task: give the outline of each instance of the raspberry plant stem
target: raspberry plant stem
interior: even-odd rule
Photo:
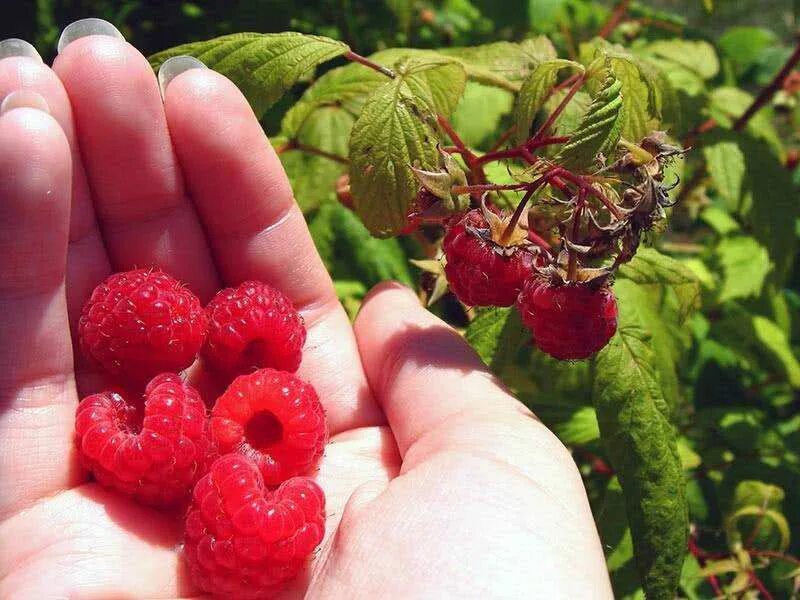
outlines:
[[[554,109],[545,122],[534,135],[528,143],[535,143],[544,138],[548,131],[555,121],[582,86],[586,78],[586,73],[581,73],[576,77],[569,90],[558,106]]]
[[[374,62],[365,57],[349,50],[342,56],[346,59],[361,64],[382,74],[392,79],[396,78],[396,73],[390,69]]]
[[[609,18],[601,28],[597,35],[602,38],[606,38],[613,32],[623,19],[627,11],[630,4],[630,0],[621,0],[616,6]]]

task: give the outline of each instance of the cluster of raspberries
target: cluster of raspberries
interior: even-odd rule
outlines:
[[[492,235],[485,211],[473,209],[449,225],[442,246],[446,262],[444,269],[451,290],[461,302],[468,306],[517,306],[524,324],[532,331],[534,344],[542,351],[558,359],[567,360],[585,359],[604,347],[615,333],[617,326],[617,304],[613,293],[606,283],[597,284],[590,281],[569,281],[543,275],[539,269],[546,262],[528,245],[502,245]]]
[[[148,505],[185,509],[183,554],[196,584],[203,590],[227,598],[268,598],[302,570],[324,535],[325,497],[321,488],[307,476],[322,455],[328,437],[326,415],[313,387],[294,375],[300,363],[306,332],[303,320],[286,296],[262,282],[251,281],[218,292],[205,308],[187,287],[156,268],[116,273],[97,286],[82,311],[78,329],[81,349],[88,359],[109,373],[117,387],[83,398],[76,411],[76,442],[81,461],[98,483]],[[218,384],[229,386],[208,408],[201,394],[179,373],[192,365],[199,354],[204,368]],[[144,402],[133,401],[141,394]]]

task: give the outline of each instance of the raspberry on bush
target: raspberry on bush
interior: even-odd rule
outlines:
[[[271,369],[262,369],[251,374],[238,377],[217,400],[211,415],[211,437],[221,453],[236,452],[249,456],[259,468],[267,485],[276,485],[292,476],[307,473],[321,457],[328,436],[326,415],[313,387],[292,374]]]
[[[188,497],[194,483],[203,473],[211,456],[210,451],[206,407],[197,391],[175,374],[165,373],[153,378],[145,389],[143,412],[127,402],[120,393],[109,391],[89,396],[81,401],[76,411],[76,441],[81,461],[99,483],[147,504],[166,505],[178,503]]]
[[[449,227],[442,243],[442,248],[446,257],[445,271],[450,288],[460,301],[469,306],[509,306],[513,305],[526,279],[531,276],[537,257],[527,243],[527,238],[521,239],[500,240],[503,227],[492,227],[490,221],[505,222],[488,210],[474,209]]]
[[[81,348],[85,355],[113,374],[142,382],[161,372],[183,370],[193,363],[204,341],[207,328],[207,318],[198,298],[186,287],[169,275],[156,268],[135,270],[113,274],[96,287],[83,308],[78,327]]]
[[[542,278],[534,277],[527,282],[519,297],[517,305],[525,325],[532,331],[536,346],[544,352],[560,360],[574,360],[587,358],[604,347],[615,333],[617,326],[617,306],[614,294],[605,284],[595,287],[587,283],[569,282],[556,286]]]
[[[214,370],[233,376],[255,369],[267,367],[293,372],[299,367],[306,336],[306,330],[301,315],[297,312],[289,299],[277,290],[262,282],[248,281],[235,288],[226,288],[217,293],[206,307],[209,323],[208,336],[202,353],[205,365]]]
[[[251,459],[239,454],[228,454],[215,461],[208,472],[195,486],[192,501],[186,517],[183,553],[195,583],[204,590],[220,597],[253,600],[272,597],[278,589],[302,570],[310,556],[323,539],[325,523],[325,497],[323,491],[313,480],[298,476],[284,482],[273,492],[266,487],[259,469]]]

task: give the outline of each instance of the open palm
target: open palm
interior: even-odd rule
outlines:
[[[189,69],[170,82],[163,102],[149,64],[133,47],[116,37],[95,35],[77,39],[62,50],[52,70],[31,56],[0,59],[0,98],[24,88],[44,97],[51,114],[30,108],[7,109],[0,118],[0,444],[0,598],[177,598],[201,596],[186,574],[178,551],[182,525],[180,516],[145,508],[91,483],[77,465],[73,442],[74,411],[78,398],[101,387],[103,377],[84,366],[73,345],[76,318],[91,289],[111,272],[155,263],[182,280],[206,302],[218,288],[250,279],[264,280],[288,294],[305,318],[309,334],[299,375],[314,384],[327,410],[332,437],[316,477],[328,496],[327,536],[304,578],[294,583],[286,597],[347,598],[543,597],[587,598],[611,596],[603,556],[581,481],[568,452],[549,431],[501,387],[457,333],[422,308],[410,291],[390,283],[372,292],[352,327],[316,252],[280,164],[243,96],[227,79],[206,69]]]

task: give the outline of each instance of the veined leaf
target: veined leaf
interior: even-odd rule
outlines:
[[[511,94],[504,90],[468,81],[462,98],[450,119],[452,124],[467,146],[474,148],[485,147],[497,132],[502,117],[511,110],[513,98]]]
[[[433,117],[424,103],[417,98],[401,76],[380,86],[370,95],[353,127],[350,142],[350,180],[356,211],[371,233],[378,236],[389,236],[395,234],[405,225],[407,213],[417,193],[418,183],[411,170],[411,165],[431,171],[438,163],[437,134],[432,125]]]
[[[703,146],[703,153],[708,170],[715,187],[725,201],[729,211],[734,213],[740,210],[742,202],[743,183],[745,175],[745,160],[739,145],[733,140],[721,139]]]
[[[446,57],[424,58],[407,58],[396,65],[397,71],[415,95],[426,103],[431,111],[442,115],[449,116],[455,108],[464,92],[466,81],[466,75],[463,65],[459,62]]]
[[[587,112],[584,116],[577,130],[573,132],[568,143],[563,146],[559,154],[558,160],[568,169],[585,169],[592,165],[599,154],[609,155],[616,147],[621,135],[623,120],[622,115],[623,103],[621,94],[622,84],[608,71],[602,88],[596,94]]]
[[[528,138],[531,125],[555,84],[558,72],[564,68],[572,68],[583,72],[583,66],[575,62],[562,59],[552,59],[541,62],[535,66],[528,77],[523,83],[517,96],[514,114],[514,123],[516,127],[516,139],[519,144]]]
[[[719,61],[712,45],[703,41],[693,41],[676,38],[668,40],[658,40],[648,45],[648,51],[659,58],[679,65],[695,73],[705,81],[716,76],[719,71]]]
[[[479,354],[482,360],[496,372],[500,371],[513,357],[518,350],[530,337],[530,333],[523,326],[518,312],[512,308],[487,308],[479,311],[476,317],[465,331],[465,338]]]
[[[292,32],[263,34],[257,33],[238,33],[207,40],[180,45],[153,55],[149,60],[155,70],[168,58],[180,55],[189,55],[199,58],[207,66],[225,75],[235,83],[248,99],[255,113],[259,117],[297,81],[317,65],[347,52],[349,48],[346,44],[329,38]]]
[[[683,471],[676,446],[676,433],[669,420],[669,410],[661,392],[656,374],[655,357],[651,348],[649,336],[636,314],[621,314],[621,326],[616,336],[594,359],[593,396],[603,442],[622,486],[637,566],[648,598],[665,600],[674,598],[686,549],[688,518]]]

